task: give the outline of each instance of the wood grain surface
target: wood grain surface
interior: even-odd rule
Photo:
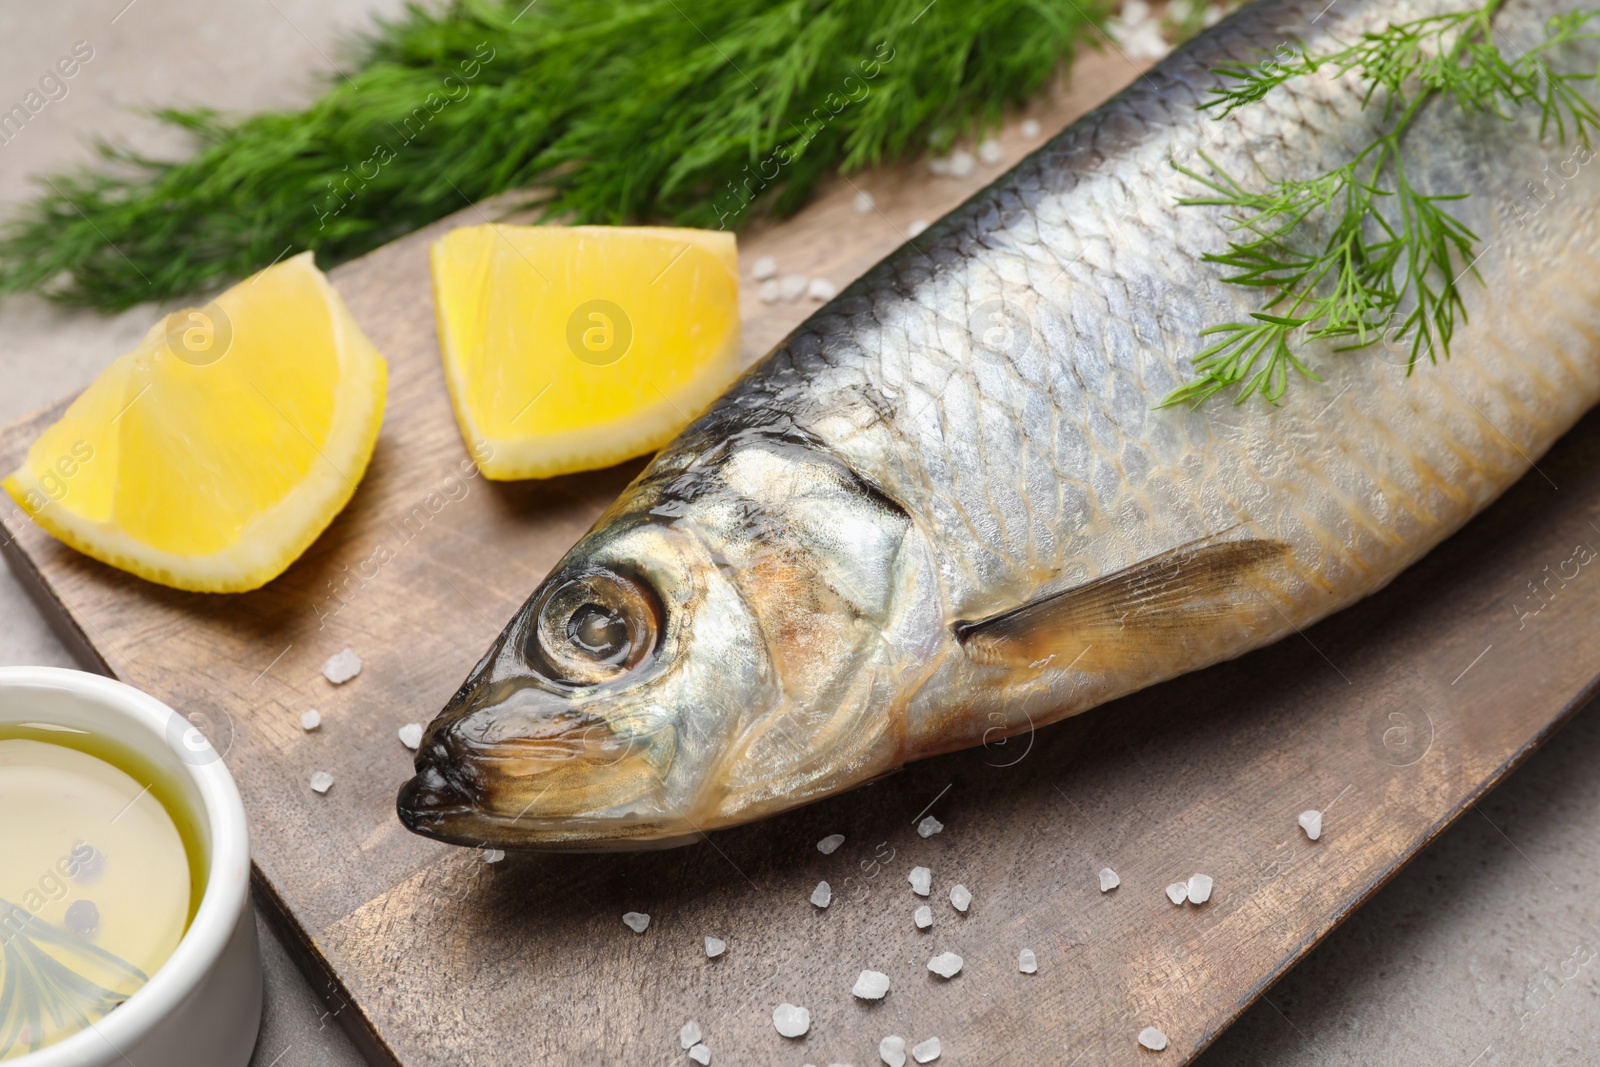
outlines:
[[[70,552],[12,513],[4,519],[6,557],[92,664],[164,699],[206,729],[237,778],[250,815],[258,890],[369,1054],[409,1067],[686,1063],[678,1029],[696,1019],[718,1064],[875,1064],[881,1037],[941,1038],[944,1064],[1182,1064],[1587,698],[1600,671],[1600,582],[1576,549],[1600,541],[1600,420],[1589,417],[1500,502],[1378,596],[1282,644],[1002,744],[927,761],[868,788],[674,851],[600,856],[510,856],[502,862],[412,836],[396,822],[392,799],[411,762],[395,731],[433,716],[540,578],[638,469],[637,465],[543,482],[498,485],[469,475],[439,369],[425,257],[438,226],[334,272],[338,289],[392,366],[388,413],[371,470],[345,513],[285,576],[251,595],[206,597],[159,588]],[[743,262],[772,253],[784,268],[847,283],[898,244],[912,219],[934,219],[998,173],[987,168],[963,183],[906,166],[837,182],[801,217],[742,238]],[[1089,56],[1073,84],[1033,110],[1049,134],[1136,74],[1122,58]],[[808,314],[811,304],[760,305],[746,282],[747,356],[761,354]],[[1172,906],[1162,888],[1197,871],[1216,878],[1209,904]],[[813,1025],[802,1041],[779,1037],[770,1016],[783,1000],[809,1008]],[[340,688],[321,677],[321,662],[347,646],[364,658],[363,674]],[[0,463],[9,469],[53,411],[0,434]],[[889,974],[892,990],[880,1004],[854,1000],[850,985],[866,967]],[[947,950],[965,957],[964,971],[948,982],[927,972],[927,959]],[[1295,825],[1306,808],[1326,810],[1324,837],[1312,844]],[[1156,1056],[1134,1043],[1142,1026],[1162,1028],[1172,1047]],[[906,875],[918,863],[933,869],[932,898],[913,897]],[[872,191],[879,207],[863,216],[850,207],[857,188]],[[924,840],[913,827],[929,811],[947,828]],[[947,899],[957,882],[975,897],[964,916]],[[823,878],[835,894],[826,911],[807,899]],[[653,916],[643,935],[622,925],[629,909]],[[1122,886],[1102,895],[1095,874],[1109,865]],[[1038,954],[1038,974],[1017,972],[1022,947]],[[326,796],[308,787],[316,769],[336,779]],[[837,831],[845,845],[824,857],[814,843]],[[725,956],[706,959],[704,936],[726,939]],[[1013,162],[1025,147],[1013,123],[1004,138]],[[912,910],[930,904],[933,929],[917,931]],[[320,709],[322,729],[302,731],[300,713]]]

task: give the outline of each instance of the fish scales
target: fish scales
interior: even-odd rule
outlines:
[[[1457,7],[1437,2],[1289,2],[1256,3],[1201,36],[848,287],[756,366],[659,456],[535,593],[427,735],[400,810],[411,827],[440,837],[521,847],[641,847],[767,814],[850,787],[911,759],[1004,736],[1273,641],[1379,589],[1512,484],[1600,396],[1600,196],[1593,174],[1574,177],[1529,220],[1507,206],[1543,166],[1570,155],[1526,116],[1511,123],[1434,100],[1407,135],[1407,175],[1424,191],[1471,193],[1450,208],[1478,237],[1480,283],[1463,278],[1468,317],[1445,364],[1406,375],[1401,343],[1346,354],[1313,342],[1301,354],[1325,379],[1295,384],[1280,404],[1211,402],[1196,410],[1153,406],[1187,379],[1201,328],[1247,317],[1258,295],[1201,258],[1228,246],[1223,209],[1178,204],[1203,190],[1172,163],[1204,170],[1203,152],[1234,175],[1304,176],[1347,161],[1381,129],[1382,107],[1361,110],[1356,79],[1299,78],[1221,120],[1199,111],[1223,63],[1255,63],[1298,36],[1314,54],[1368,30]],[[1565,3],[1512,1],[1496,18],[1512,47],[1526,48]],[[597,618],[617,640],[576,649],[562,643]]]

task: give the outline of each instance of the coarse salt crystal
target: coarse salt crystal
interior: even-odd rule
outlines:
[[[719,956],[725,952],[727,946],[725,941],[716,937],[706,936],[704,939],[705,953],[708,958],[714,958]]]
[[[977,154],[979,160],[986,165],[992,166],[997,165],[1003,161],[1005,157],[1004,146],[997,140],[993,138],[987,138],[979,146]]]
[[[308,732],[316,730],[320,727],[322,720],[320,712],[315,709],[310,709],[303,713],[300,719],[300,724],[303,730]]]
[[[810,901],[819,908],[827,908],[831,902],[832,893],[830,884],[825,880],[818,883],[810,897]]]
[[[834,298],[837,294],[837,287],[827,279],[819,277],[810,279],[807,289],[807,295],[813,300],[820,302],[825,302]]]
[[[1305,833],[1308,839],[1315,842],[1321,837],[1323,813],[1319,810],[1311,809],[1301,813],[1298,818],[1298,823]]]
[[[1190,902],[1197,905],[1205,903],[1210,898],[1214,883],[1211,877],[1204,874],[1196,873],[1191,876],[1187,883],[1187,897]]]
[[[777,281],[780,298],[786,302],[796,302],[806,291],[809,280],[805,274],[787,274],[780,277]]]
[[[780,1035],[789,1038],[797,1038],[807,1033],[810,1025],[810,1015],[808,1009],[783,1002],[775,1008],[772,1015],[773,1023]]]
[[[324,664],[322,670],[327,680],[336,685],[345,683],[359,674],[362,668],[362,662],[358,655],[350,648],[345,648],[327,660]]]
[[[680,1029],[680,1042],[683,1049],[687,1050],[699,1043],[704,1035],[700,1026],[696,1021],[690,1020]]]
[[[951,177],[959,179],[969,178],[976,170],[976,161],[972,153],[962,150],[953,153],[949,158],[948,167],[948,172]]]
[[[942,1050],[941,1043],[937,1037],[931,1037],[912,1048],[912,1055],[918,1064],[926,1064],[940,1057]]]
[[[879,1051],[880,1059],[889,1067],[904,1067],[906,1060],[906,1045],[904,1039],[896,1035],[890,1035],[883,1038],[879,1044]]]
[[[705,1044],[697,1044],[689,1049],[689,1058],[698,1063],[704,1065],[709,1065],[712,1060],[711,1050]]]
[[[817,847],[818,851],[825,855],[831,855],[842,845],[845,840],[845,836],[841,834],[831,834],[817,842]]]
[[[775,258],[769,255],[759,257],[752,263],[751,272],[752,278],[758,281],[764,281],[776,277],[778,270]]]
[[[648,914],[630,911],[624,914],[621,921],[636,933],[642,934],[651,922]]]
[[[913,892],[924,897],[929,896],[931,889],[931,870],[925,867],[917,866],[912,869],[908,876]]]
[[[1204,10],[1202,22],[1203,27],[1208,28],[1221,21],[1226,13],[1220,4],[1210,4]]]
[[[502,862],[505,858],[505,853],[502,849],[485,849],[483,853],[483,859],[485,863],[493,864]]]
[[[875,201],[871,194],[865,191],[858,191],[853,199],[853,208],[856,213],[864,215],[873,212],[876,206]]]
[[[1188,884],[1185,882],[1177,882],[1167,886],[1165,892],[1174,905],[1181,905],[1186,901],[1188,896]]]
[[[952,952],[945,952],[930,959],[927,966],[929,970],[947,979],[951,978],[960,972],[964,962],[962,957]]]
[[[937,176],[948,176],[950,172],[950,165],[948,157],[933,157],[928,160],[928,167],[930,172]]]
[[[1148,20],[1151,15],[1151,8],[1147,0],[1125,0],[1121,9],[1121,15],[1124,21],[1130,24],[1137,24]]]
[[[1151,1026],[1141,1030],[1138,1036],[1138,1043],[1148,1049],[1159,1052],[1167,1048],[1168,1040],[1165,1034],[1155,1027]]]
[[[1019,953],[1018,962],[1019,972],[1026,974],[1032,974],[1037,972],[1037,958],[1033,950],[1024,947]]]
[[[760,285],[757,291],[758,299],[764,304],[773,304],[781,300],[781,290],[779,284],[776,280],[766,280]]]
[[[949,895],[950,901],[957,911],[965,913],[972,902],[972,894],[964,885],[958,884],[951,888]]]
[[[319,794],[326,794],[334,782],[333,776],[325,771],[316,771],[310,776],[310,787]]]
[[[921,219],[916,219],[909,224],[906,231],[908,239],[913,239],[919,236],[929,228],[929,221]]]
[[[1031,139],[1035,139],[1040,136],[1041,130],[1040,123],[1034,119],[1026,119],[1020,124],[1019,131],[1024,138]]]
[[[1101,893],[1108,892],[1120,886],[1120,878],[1111,868],[1107,867],[1102,869],[1098,872],[1099,886]]]
[[[889,977],[883,973],[870,970],[862,970],[852,989],[853,995],[860,999],[871,1000],[880,1000],[885,996],[889,988]]]
[[[936,817],[929,815],[921,820],[917,827],[918,834],[923,838],[927,838],[942,831],[944,826]]]
[[[926,929],[932,926],[933,918],[931,907],[924,905],[915,909],[913,918],[916,926],[920,929]]]
[[[397,735],[402,744],[411,751],[419,748],[424,732],[423,724],[417,723],[409,723],[399,728]]]

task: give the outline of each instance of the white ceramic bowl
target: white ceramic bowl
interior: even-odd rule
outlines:
[[[36,722],[88,730],[134,751],[167,772],[201,831],[210,858],[203,896],[193,921],[172,955],[140,990],[93,1026],[38,1051],[6,1062],[7,1067],[246,1067],[251,1056],[260,1022],[262,987],[260,955],[249,897],[250,868],[247,824],[238,791],[221,758],[197,730],[165,704],[127,685],[96,675],[53,667],[0,667],[0,723]]]

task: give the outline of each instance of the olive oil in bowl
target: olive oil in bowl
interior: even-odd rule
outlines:
[[[176,786],[147,761],[86,731],[43,724],[0,724],[0,991],[0,1061],[15,1059],[61,1040],[101,1020],[145,984],[175,950],[199,907],[206,867],[201,834],[179,802]]]

